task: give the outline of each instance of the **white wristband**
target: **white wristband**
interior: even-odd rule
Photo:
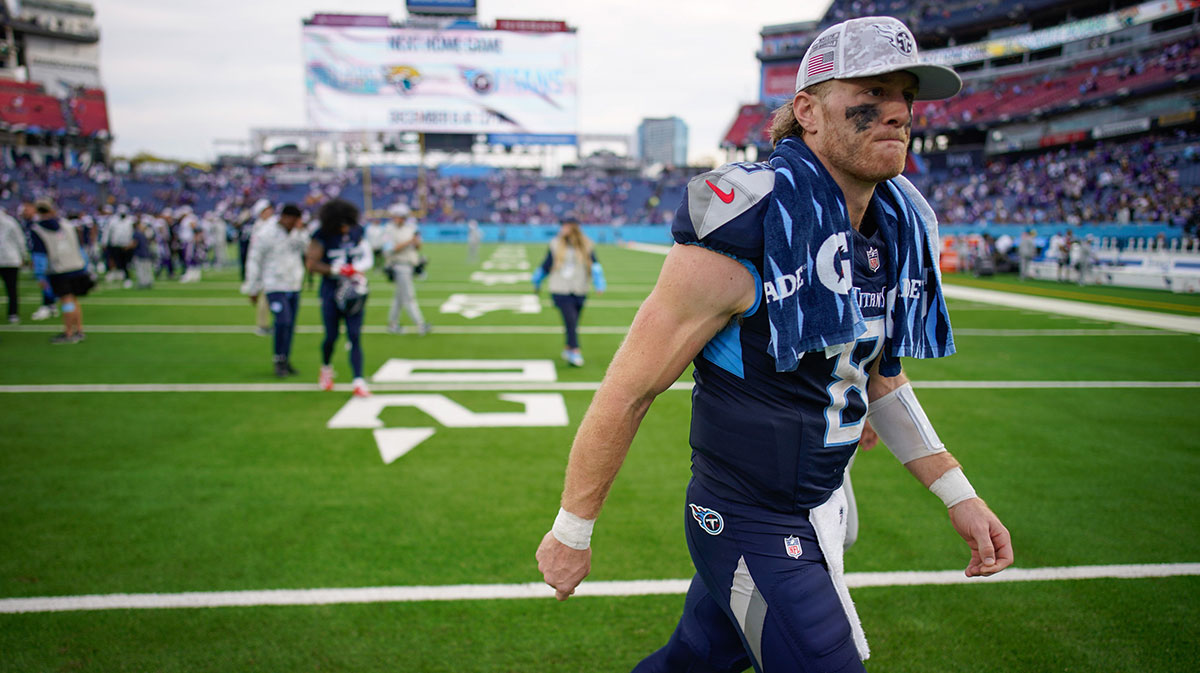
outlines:
[[[589,547],[594,524],[594,520],[585,519],[571,513],[560,507],[559,511],[552,528],[551,532],[558,541],[572,549],[583,550]]]
[[[960,467],[955,467],[945,472],[929,486],[929,490],[939,497],[945,504],[949,508],[971,498],[977,497],[976,493]]]

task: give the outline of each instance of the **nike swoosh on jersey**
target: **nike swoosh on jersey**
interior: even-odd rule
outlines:
[[[735,196],[735,189],[731,187],[728,192],[724,192],[710,181],[706,179],[706,183],[723,203],[727,204],[731,203]]]

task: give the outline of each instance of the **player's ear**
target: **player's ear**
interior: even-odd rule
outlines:
[[[801,91],[796,94],[792,103],[792,109],[797,122],[806,134],[816,134],[819,129],[819,99],[811,93]]]

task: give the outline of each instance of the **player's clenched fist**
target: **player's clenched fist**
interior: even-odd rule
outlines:
[[[543,574],[545,582],[556,590],[556,599],[563,601],[573,594],[577,586],[590,572],[591,549],[575,550],[558,541],[552,532],[548,532],[543,539],[536,553],[539,571]]]

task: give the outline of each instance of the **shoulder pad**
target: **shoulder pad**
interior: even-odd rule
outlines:
[[[768,163],[731,163],[693,178],[687,186],[687,205],[691,221],[698,239],[702,239],[713,231],[750,209],[773,190],[775,171]]]

